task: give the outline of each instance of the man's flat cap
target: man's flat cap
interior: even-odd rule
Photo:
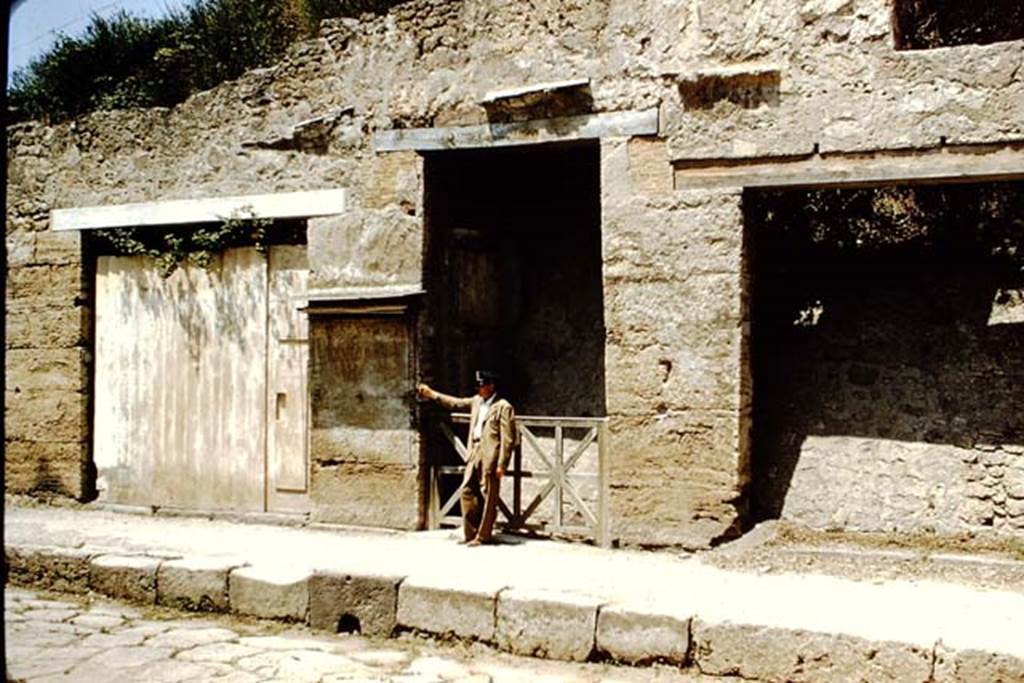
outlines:
[[[481,369],[476,371],[475,376],[476,381],[478,385],[492,384],[497,382],[500,374],[492,370]]]

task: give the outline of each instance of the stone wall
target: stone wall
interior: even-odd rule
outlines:
[[[608,329],[606,359],[612,462],[611,494],[613,527],[617,536],[634,543],[699,545],[735,531],[742,514],[747,472],[750,395],[742,360],[745,355],[744,225],[739,191],[672,192],[657,178],[663,167],[656,143],[609,143],[603,150],[602,188],[606,323]]]
[[[613,511],[617,533],[628,542],[703,544],[735,527],[745,503],[751,386],[746,367],[746,277],[739,187],[708,192],[673,186],[672,169],[828,154],[999,144],[1024,139],[1024,53],[1020,41],[915,52],[894,51],[887,0],[727,2],[529,0],[414,0],[377,19],[326,21],[317,38],[296,44],[280,63],[248,73],[171,109],[99,112],[62,124],[26,123],[8,127],[6,474],[8,491],[52,490],[87,497],[89,266],[76,237],[46,232],[51,208],[343,187],[350,193],[346,216],[310,226],[311,287],[326,289],[421,283],[423,224],[421,160],[412,153],[374,154],[371,134],[382,129],[485,123],[489,118],[482,96],[498,88],[589,77],[588,102],[594,112],[660,109],[660,130],[656,139],[602,140],[602,205],[607,407],[614,424]]]

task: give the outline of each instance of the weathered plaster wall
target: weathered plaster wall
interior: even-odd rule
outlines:
[[[351,211],[340,220],[310,225],[311,288],[415,283],[421,267],[422,187],[418,158],[410,154],[372,154],[372,132],[384,128],[484,123],[483,94],[497,88],[589,76],[594,112],[660,107],[659,140],[605,141],[602,172],[608,408],[616,432],[613,500],[619,534],[633,542],[704,542],[730,528],[743,506],[750,385],[742,371],[745,348],[744,266],[738,189],[704,193],[672,187],[671,161],[709,160],[1024,140],[1024,51],[1020,41],[919,52],[894,52],[886,0],[731,2],[513,0],[416,0],[377,20],[326,22],[319,38],[297,44],[279,64],[252,72],[169,110],[101,112],[61,125],[21,124],[9,128],[6,455],[8,491],[50,487],[78,497],[86,493],[88,297],[83,297],[83,267],[78,237],[46,233],[50,209],[149,200],[346,187]]]
[[[745,305],[741,194],[734,191],[672,192],[657,178],[663,167],[656,143],[617,143],[604,145],[602,177],[606,323],[608,331],[606,361],[609,415],[612,419],[612,518],[616,534],[635,543],[701,544],[728,532],[741,516],[747,471],[747,438],[750,397],[743,370]]]

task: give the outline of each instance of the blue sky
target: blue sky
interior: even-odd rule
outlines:
[[[10,18],[8,52],[8,77],[17,69],[26,65],[53,45],[59,32],[78,37],[84,31],[92,15],[109,16],[122,9],[137,16],[158,17],[166,14],[168,7],[176,8],[186,4],[186,0],[14,0]]]

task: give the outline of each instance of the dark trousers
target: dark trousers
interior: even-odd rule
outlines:
[[[466,541],[476,539],[482,542],[490,542],[497,511],[497,504],[500,492],[500,480],[495,473],[484,473],[481,463],[477,461],[470,466],[474,469],[462,489],[460,498],[463,522],[464,536]]]

